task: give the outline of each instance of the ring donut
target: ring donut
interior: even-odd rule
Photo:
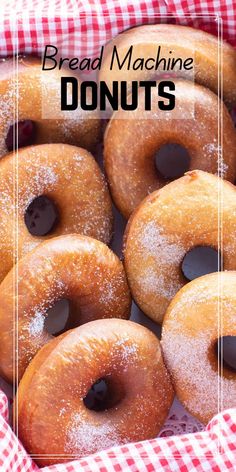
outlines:
[[[41,61],[37,58],[28,56],[19,56],[16,66],[16,59],[9,58],[0,61],[0,107],[1,111],[0,124],[0,157],[15,149],[13,126],[18,122],[18,146],[56,142],[62,142],[83,147],[92,150],[100,137],[100,122],[98,112],[84,111],[79,108],[74,111],[61,111],[61,77],[67,76],[69,71],[56,69],[47,71],[42,69]],[[17,94],[17,115],[16,112],[16,92]],[[68,75],[73,76],[73,70]],[[78,81],[78,77],[74,75]]]
[[[45,144],[19,149],[18,156],[13,153],[5,156],[1,160],[0,198],[0,238],[1,242],[0,253],[1,259],[0,282],[14,264],[14,253],[17,245],[19,258],[32,249],[45,239],[63,234],[74,233],[80,233],[93,237],[106,243],[110,241],[112,229],[112,212],[110,196],[105,181],[97,163],[89,152],[83,149],[65,144]]]
[[[129,318],[131,300],[125,274],[122,263],[114,253],[103,243],[91,238],[78,235],[68,235],[51,239],[42,244],[21,259],[16,267],[10,271],[0,286],[0,329],[1,335],[0,358],[0,372],[9,381],[13,381],[13,335],[12,330],[14,319],[14,295],[16,288],[13,283],[15,274],[17,271],[18,315],[18,375],[20,379],[29,362],[39,349],[53,337],[46,330],[44,325],[48,310],[59,300],[66,299],[70,301],[70,317],[76,326],[99,318]]]
[[[19,437],[29,453],[34,455],[38,464],[42,466],[68,461],[69,459],[83,457],[109,447],[156,437],[165,420],[173,399],[173,392],[169,377],[163,362],[159,342],[155,335],[146,328],[130,321],[111,319],[94,321],[73,330],[52,341],[41,349],[30,364],[21,381],[18,391],[18,413]],[[92,385],[101,378],[107,380],[110,406],[102,411],[97,412],[86,407],[83,401]]]
[[[183,170],[178,155],[174,158],[179,160],[179,171],[177,162],[170,163],[171,171],[176,168],[179,177],[189,170],[199,169],[215,174],[220,173],[227,180],[234,182],[236,169],[235,151],[236,143],[236,135],[233,123],[225,104],[222,108],[223,136],[222,147],[224,151],[224,161],[219,162],[218,129],[218,99],[216,95],[204,87],[183,80],[175,82],[176,90],[176,105],[173,111],[169,112],[161,110],[157,111],[158,95],[153,96],[152,111],[144,112],[145,94],[139,92],[139,108],[131,112],[120,110],[113,114],[105,133],[104,148],[105,168],[114,202],[123,215],[127,218],[137,206],[149,193],[160,188],[170,181],[157,170],[156,159],[162,146],[171,142],[184,147],[189,155]],[[148,113],[147,118],[143,114]]]
[[[219,405],[223,405],[223,409],[235,408],[236,404],[236,272],[230,271],[206,275],[191,282],[181,289],[172,301],[164,318],[161,342],[164,356],[168,369],[171,374],[175,390],[180,400],[192,415],[196,417],[204,424],[208,423],[212,417],[219,412]]]
[[[221,65],[219,58],[219,49],[218,38],[210,34],[194,28],[179,25],[163,24],[158,24],[154,25],[145,25],[134,28],[124,32],[116,37],[105,46],[102,65],[99,77],[100,81],[106,81],[108,87],[112,90],[112,82],[117,81],[125,81],[131,83],[131,81],[152,80],[163,71],[164,62],[156,69],[147,70],[151,65],[141,68],[133,68],[133,64],[136,59],[141,58],[147,59],[154,58],[151,66],[155,66],[155,61],[158,51],[158,47],[160,47],[160,58],[166,59],[166,67],[169,58],[182,59],[184,62],[188,57],[193,59],[193,68],[194,79],[196,82],[209,88],[218,95],[219,84],[218,73],[219,67],[221,66],[224,79],[223,84],[223,96],[227,105],[232,109],[236,104],[236,91],[234,85],[236,81],[236,50],[231,46],[225,42],[221,43],[223,60]],[[116,46],[120,64],[124,61],[131,46],[133,47],[130,68],[127,64],[127,60],[120,69],[118,61],[114,60],[112,64],[112,74],[111,67],[112,55],[114,51],[114,46]],[[186,77],[186,71],[180,70],[178,62],[176,68],[171,70],[180,77],[185,73]]]
[[[215,254],[214,265],[215,269],[210,272],[217,272],[219,255],[218,251],[222,250],[223,266],[225,270],[236,270],[236,247],[235,243],[236,225],[236,190],[233,185],[211,174],[200,171],[193,171],[188,173],[183,177],[167,185],[158,191],[154,192],[143,201],[130,218],[125,237],[125,266],[129,284],[133,297],[141,309],[147,315],[155,321],[161,323],[166,310],[171,300],[178,291],[190,278],[186,278],[186,272],[182,269],[189,263],[187,258],[195,249],[206,250]],[[220,245],[220,227],[222,231],[223,251]],[[223,211],[220,204],[221,198],[223,202]],[[205,269],[202,274],[206,273]]]

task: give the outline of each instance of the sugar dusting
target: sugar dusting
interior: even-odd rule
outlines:
[[[0,95],[0,158],[8,152],[5,141],[9,127],[14,121],[15,110],[14,109],[14,105],[16,105],[18,97],[17,95],[16,82],[13,78],[8,81],[8,87],[5,93]]]
[[[36,294],[32,290],[32,297],[31,302],[33,306],[29,308],[27,304],[25,307],[24,299],[20,299],[18,309],[19,307],[19,320],[20,322],[18,339],[22,357],[24,356],[29,357],[30,355],[29,362],[33,356],[29,352],[25,352],[24,346],[26,339],[29,346],[31,344],[33,355],[35,354],[35,348],[41,344],[44,331],[44,325],[48,310],[54,305],[55,301],[63,298],[66,287],[62,279],[58,278],[56,271],[52,280],[52,285],[48,286],[44,285],[43,296],[42,294],[43,299],[37,304],[32,303]],[[23,281],[19,273],[18,281],[19,289],[21,289],[21,283],[24,283],[25,273],[24,271]],[[41,271],[41,267],[39,263],[34,273],[35,278],[37,279],[37,271]],[[37,337],[37,344],[34,344],[36,340]],[[43,260],[41,264],[45,264]],[[32,277],[32,270],[31,275]]]
[[[144,269],[139,279],[137,277],[137,281],[143,288],[146,293],[148,292],[153,294],[154,296],[156,295],[160,296],[169,301],[172,299],[177,292],[182,286],[182,285],[177,278],[173,277],[173,279],[169,277],[164,277],[164,275],[160,273],[157,275],[156,271],[150,267]],[[170,270],[169,275],[174,271]]]
[[[35,249],[38,244],[38,241],[36,240],[34,241],[28,241],[23,244],[22,251],[22,256]]]
[[[103,450],[123,443],[115,427],[111,421],[99,421],[91,423],[89,422],[88,418],[84,418],[79,413],[75,413],[72,417],[71,424],[68,428],[66,442],[66,452],[75,454],[81,457],[86,454],[89,449],[90,454],[99,450]]]
[[[180,241],[179,244],[170,242],[168,238],[164,233],[164,230],[153,221],[151,220],[144,226],[142,231],[140,234],[139,241],[141,248],[147,251],[147,255],[151,255],[161,262],[166,264],[170,264],[177,263],[183,254],[183,248]]]
[[[178,242],[172,242],[164,232],[162,228],[156,224],[155,220],[151,220],[141,227],[138,234],[136,246],[137,264],[140,264],[140,260],[143,260],[143,264],[141,264],[141,268],[137,271],[136,282],[140,288],[146,295],[150,294],[153,296],[160,296],[167,300],[171,300],[172,298],[181,286],[178,275],[174,269],[174,266],[180,263],[186,251],[185,250],[180,240]],[[160,269],[165,267],[165,273]]]
[[[189,284],[176,302],[173,302],[167,319],[163,326],[161,342],[166,363],[172,376],[181,400],[192,414],[201,418],[209,418],[214,416],[218,411],[220,399],[224,409],[235,407],[236,403],[236,387],[235,376],[229,377],[221,376],[217,368],[217,358],[215,367],[211,363],[209,357],[209,350],[214,348],[210,345],[218,336],[218,321],[220,315],[223,332],[226,324],[223,320],[227,320],[227,327],[232,326],[232,331],[236,323],[235,302],[230,300],[224,288],[220,299],[217,278],[215,285],[211,284],[209,289],[207,276],[193,283]],[[192,309],[190,314],[195,316],[191,323],[188,307],[195,307],[195,314]],[[222,311],[218,314],[218,306],[219,302]],[[221,386],[221,396],[219,391]]]
[[[19,210],[22,211],[24,206],[26,208],[35,196],[39,196],[45,191],[49,192],[54,190],[55,187],[58,182],[59,177],[55,167],[54,169],[51,165],[42,165],[38,164],[37,169],[35,165],[35,173],[31,174],[30,171],[31,177],[30,182],[28,186],[25,186],[25,190],[20,199],[19,204]],[[31,163],[27,160],[27,167]]]
[[[100,271],[96,271],[95,275],[97,280],[97,293],[98,301],[103,307],[103,311],[104,315],[117,316],[120,312],[120,306],[126,305],[128,311],[128,305],[129,301],[128,294],[128,288],[126,280],[125,273],[123,269],[123,266],[120,262],[120,271],[115,270],[114,273],[108,265],[107,269],[107,273],[106,278]],[[127,287],[127,290],[124,288]]]
[[[113,351],[114,353],[119,355],[120,363],[122,366],[124,371],[127,370],[130,365],[134,364],[140,360],[142,356],[139,348],[138,343],[134,342],[125,332],[123,339],[119,339],[114,343],[113,347]]]
[[[211,334],[210,330],[200,333],[198,337],[189,337],[183,334],[179,331],[177,334],[171,333],[167,333],[163,335],[162,344],[166,361],[175,381],[178,386],[181,378],[181,390],[186,392],[184,403],[188,410],[199,417],[208,416],[214,416],[218,411],[219,387],[219,373],[212,368],[208,358],[209,341]],[[231,408],[236,405],[236,390],[235,379],[231,379],[222,378],[223,392],[224,408]]]
[[[226,177],[229,167],[227,163],[224,160],[223,155],[223,151],[222,147],[218,143],[218,139],[214,138],[213,138],[212,142],[204,145],[203,148],[204,157],[205,157],[212,160],[213,156],[217,156],[217,170],[216,175],[218,175],[224,178]]]
[[[35,337],[41,335],[44,327],[45,316],[40,312],[36,311],[35,315],[34,316],[31,320],[29,324],[28,329],[30,336]]]

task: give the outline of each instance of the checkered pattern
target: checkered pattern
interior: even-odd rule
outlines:
[[[99,51],[101,46],[120,32],[131,27],[145,23],[160,22],[183,23],[217,34],[217,15],[222,23],[224,38],[236,46],[236,33],[235,29],[236,17],[236,5],[235,0],[90,0],[1,0],[0,31],[0,55],[12,54],[17,51],[40,54],[44,49],[45,44],[53,44],[60,48],[61,55],[81,57],[86,56],[91,57]]]
[[[215,417],[209,424],[204,432],[186,435],[150,440],[109,449],[84,459],[65,464],[42,468],[42,472],[151,472],[159,471],[166,472],[235,472],[236,468],[236,409],[231,409]],[[16,438],[7,422],[7,397],[0,391],[0,471],[5,472],[35,472],[40,470],[32,461]]]
[[[0,57],[17,52],[41,54],[46,44],[56,44],[62,56],[92,56],[111,38],[125,29],[144,23],[167,22],[190,25],[217,34],[217,20],[222,23],[224,39],[236,46],[236,0],[77,0],[1,0],[0,31]],[[236,409],[217,415],[210,423],[204,432],[173,437],[157,439],[110,449],[99,453],[88,458],[68,464],[42,468],[43,472],[150,472],[160,471],[165,472],[236,472]],[[7,422],[8,414],[7,397],[0,391],[0,470],[4,472],[35,472],[39,470],[27,454],[16,438]]]

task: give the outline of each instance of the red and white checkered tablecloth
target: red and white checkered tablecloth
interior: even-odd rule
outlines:
[[[145,23],[160,22],[173,22],[190,25],[217,35],[217,23],[221,21],[224,39],[236,47],[236,0],[83,0],[0,0],[0,56],[5,56],[16,52],[40,54],[46,44],[56,44],[60,49],[61,54],[81,57],[94,55],[103,44],[123,30]],[[84,459],[65,464],[42,468],[43,472],[138,472],[142,471],[153,472],[157,471],[170,472],[215,472],[236,471],[236,409],[220,413],[210,423],[204,432],[151,440],[110,449]],[[19,443],[7,422],[8,408],[6,396],[0,390],[0,472],[33,472],[39,470]]]

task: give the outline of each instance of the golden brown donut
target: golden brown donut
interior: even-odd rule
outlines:
[[[63,234],[74,233],[80,233],[93,237],[106,243],[110,241],[112,229],[112,212],[110,196],[103,176],[98,165],[90,153],[84,149],[64,144],[46,144],[19,149],[18,157],[15,153],[4,156],[1,161],[0,168],[1,175],[0,184],[0,239],[1,243],[0,250],[1,263],[0,268],[0,282],[13,265],[14,258],[17,254],[19,258],[32,249],[45,239]],[[46,197],[55,205],[58,216],[50,231],[44,235],[36,236],[30,233],[25,223],[25,216],[32,203],[36,198],[42,196]],[[32,224],[36,222],[35,218]]]
[[[88,150],[92,150],[100,137],[100,123],[98,111],[92,112],[84,111],[79,108],[74,111],[61,111],[61,99],[60,84],[62,76],[75,76],[79,81],[78,76],[71,71],[55,69],[47,71],[42,71],[42,66],[41,62],[38,58],[27,56],[20,56],[18,62],[18,67],[16,61],[11,58],[0,60],[0,108],[1,112],[0,117],[0,157],[13,149],[12,145],[12,139],[8,134],[9,128],[16,123],[31,120],[22,127],[19,123],[19,148],[22,143],[29,144],[36,144],[56,142],[62,142],[87,148]]]
[[[236,402],[236,272],[231,271],[206,275],[194,280],[181,289],[176,295],[168,308],[164,318],[161,343],[167,367],[172,377],[175,390],[180,400],[189,411],[193,415],[205,424],[222,409],[235,408]],[[218,340],[222,340],[223,348],[218,350]],[[218,352],[221,353],[218,364]]]
[[[105,49],[99,79],[106,82],[110,88],[113,81],[128,81],[153,80],[157,74],[163,71],[161,64],[157,70],[144,68],[134,70],[132,66],[134,61],[138,58],[156,58],[159,45],[161,48],[160,58],[164,58],[168,61],[169,58],[179,58],[184,61],[187,58],[193,58],[194,72],[194,80],[199,83],[209,88],[217,94],[220,89],[218,75],[218,71],[220,67],[219,50],[218,38],[210,34],[197,29],[185,26],[165,24],[158,24],[154,25],[145,25],[134,28],[124,32],[116,37],[106,45]],[[234,48],[225,42],[221,42],[222,59],[221,63],[223,80],[223,97],[228,106],[232,108],[236,103],[236,91],[234,85],[236,81],[236,52]],[[119,70],[117,61],[114,61],[111,73],[111,59],[114,47],[115,45],[121,62],[124,60],[131,45],[133,46],[131,65],[129,69],[126,64]],[[175,71],[180,78],[183,74],[183,70],[179,72],[179,67]],[[152,67],[149,60],[147,67]]]
[[[223,125],[222,144],[224,161],[219,161],[218,131],[219,125],[218,119],[219,111],[218,97],[212,92],[204,87],[184,80],[175,82],[176,89],[175,93],[176,99],[175,109],[169,112],[158,109],[158,94],[153,95],[152,106],[152,111],[144,113],[144,92],[139,92],[139,107],[134,111],[130,112],[119,110],[113,114],[106,130],[104,141],[104,150],[105,168],[114,202],[123,215],[127,218],[142,200],[150,193],[169,183],[156,169],[155,160],[158,150],[167,143],[175,143],[184,147],[188,152],[190,160],[187,170],[199,169],[216,174],[220,174],[227,180],[234,182],[236,170],[235,150],[236,146],[236,135],[233,123],[226,106],[222,104],[222,121]]]
[[[146,328],[130,321],[111,319],[107,320],[97,320],[70,331],[61,337],[55,339],[41,349],[30,364],[21,381],[18,392],[18,418],[19,436],[25,447],[39,465],[47,465],[89,455],[103,449],[133,441],[143,440],[156,437],[165,420],[173,399],[173,391],[169,377],[163,362],[159,342],[155,335]],[[92,385],[101,378],[107,380],[110,406],[103,411],[96,412],[87,408],[83,401]]]
[[[167,185],[160,190],[153,193],[144,200],[130,218],[126,232],[125,245],[125,266],[129,284],[133,297],[144,313],[160,324],[170,302],[177,292],[187,281],[182,272],[182,262],[187,253],[194,248],[201,246],[220,250],[225,270],[236,270],[236,247],[235,243],[236,225],[236,190],[233,185],[211,174],[200,171],[193,171],[188,173],[183,177]],[[223,243],[223,249],[221,245],[221,235]]]
[[[70,301],[70,317],[73,325],[82,324],[100,318],[128,318],[130,309],[131,299],[122,262],[118,258],[107,246],[97,240],[79,235],[69,235],[51,239],[43,243],[20,260],[17,265],[8,274],[0,286],[0,331],[1,335],[0,358],[0,374],[10,381],[14,380],[13,375],[14,364],[13,355],[13,327],[17,328],[14,324],[14,303],[16,298],[17,310],[18,330],[16,334],[18,341],[18,373],[20,379],[29,362],[39,349],[52,338],[44,326],[47,311],[60,299],[66,299]],[[14,278],[17,273],[17,284]]]

